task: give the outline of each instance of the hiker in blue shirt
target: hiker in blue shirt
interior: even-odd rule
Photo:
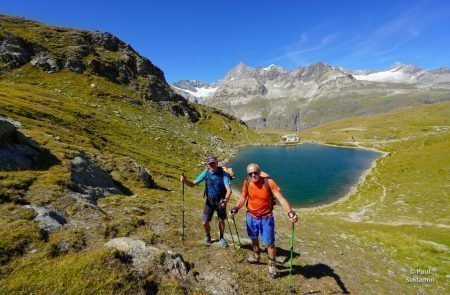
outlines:
[[[180,180],[190,187],[196,186],[204,180],[205,180],[205,197],[206,199],[202,217],[203,224],[206,235],[204,241],[207,243],[211,243],[210,228],[210,223],[215,210],[219,219],[219,227],[220,235],[219,242],[221,246],[228,247],[228,244],[223,237],[225,226],[225,219],[227,218],[226,205],[230,198],[232,192],[230,184],[230,176],[220,167],[218,167],[218,159],[214,156],[209,156],[206,160],[208,168],[201,173],[193,182],[182,175]]]

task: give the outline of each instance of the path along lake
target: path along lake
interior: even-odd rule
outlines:
[[[240,149],[236,156],[226,165],[232,167],[236,177],[233,181],[232,186],[234,191],[241,191],[243,180],[247,177],[246,168],[249,163],[258,163],[262,170],[269,174],[274,181],[278,184],[285,198],[290,202],[293,207],[312,207],[332,202],[344,196],[358,181],[363,172],[370,167],[370,163],[382,155],[374,151],[351,148],[344,148],[313,144],[303,144],[291,146],[269,146],[247,147]]]

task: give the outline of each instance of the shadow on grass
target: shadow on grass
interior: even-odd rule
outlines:
[[[332,268],[325,264],[319,263],[321,264],[301,266],[297,265],[293,265],[292,275],[300,274],[307,279],[315,278],[320,279],[324,277],[332,277],[340,288],[344,294],[350,294],[345,285],[338,274],[336,274]],[[290,268],[283,266],[279,266],[280,272],[278,273],[279,277],[289,276],[290,272]]]
[[[156,183],[154,187],[151,188],[154,189],[155,189],[168,192],[172,192],[173,190],[167,188],[159,185],[157,184]]]

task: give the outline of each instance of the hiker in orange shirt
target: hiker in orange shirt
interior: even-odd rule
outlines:
[[[277,185],[268,175],[261,171],[260,167],[257,164],[253,163],[247,166],[248,178],[243,182],[241,198],[237,201],[236,206],[228,212],[232,218],[247,201],[247,233],[252,242],[252,246],[254,253],[245,260],[249,263],[259,263],[260,259],[260,250],[258,237],[260,236],[263,243],[268,245],[269,267],[269,275],[272,279],[276,278],[277,273],[275,260],[276,252],[274,230],[275,226],[273,214],[274,197],[278,200],[285,212],[286,212],[292,223],[296,223],[298,218],[295,212],[281,193],[280,189]]]

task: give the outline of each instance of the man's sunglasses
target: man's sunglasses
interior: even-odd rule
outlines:
[[[255,172],[249,172],[248,175],[251,176],[254,174],[254,175],[258,175],[258,171],[253,171]]]

